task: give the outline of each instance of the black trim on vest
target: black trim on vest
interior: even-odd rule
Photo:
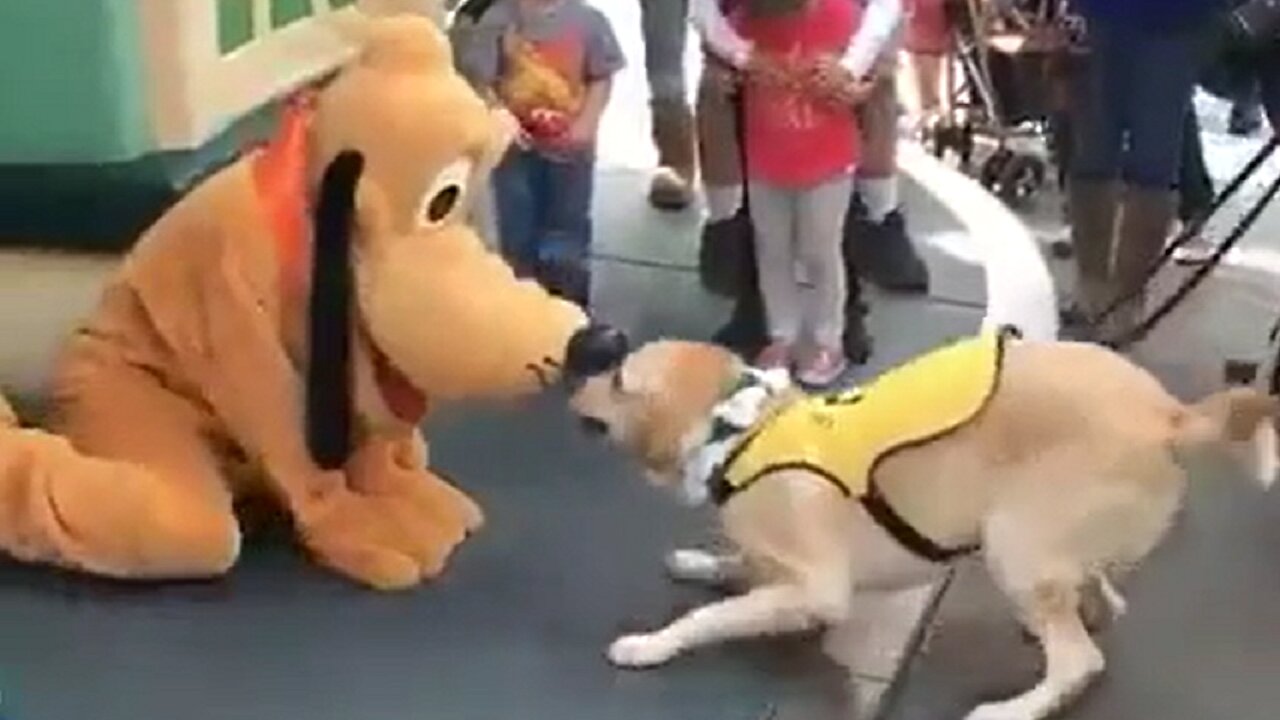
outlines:
[[[927,560],[937,563],[945,563],[975,551],[980,547],[975,544],[951,548],[944,548],[918,531],[898,513],[894,510],[875,483],[871,481],[860,501],[867,512],[876,523],[906,549]]]

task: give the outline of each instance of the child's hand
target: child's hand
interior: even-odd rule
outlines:
[[[787,69],[770,58],[758,53],[752,53],[746,65],[745,72],[747,78],[753,82],[766,87],[782,88],[794,85],[795,79]]]
[[[550,135],[542,139],[542,146],[554,152],[572,153],[587,150],[594,145],[598,130],[598,121],[580,114],[558,134]]]
[[[598,131],[598,120],[580,114],[570,125],[564,136],[564,143],[575,149],[587,149],[594,144]]]
[[[718,95],[727,96],[736,91],[739,84],[739,72],[728,64],[713,57],[707,59],[703,69],[704,81],[711,90]]]
[[[817,59],[810,69],[809,84],[819,97],[835,104],[849,107],[858,105],[866,101],[875,87],[872,81],[856,77],[832,56],[824,56]]]

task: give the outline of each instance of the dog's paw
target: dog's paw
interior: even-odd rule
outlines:
[[[719,556],[703,550],[695,549],[677,549],[668,554],[666,561],[666,566],[669,576],[679,582],[714,584],[724,582],[724,572],[722,560]]]
[[[1097,575],[1098,581],[1098,588],[1101,595],[1107,606],[1113,620],[1119,619],[1127,613],[1128,607],[1126,600],[1107,576],[1101,573]]]
[[[650,667],[662,664],[673,658],[678,652],[678,647],[655,633],[623,636],[614,641],[608,649],[608,658],[616,666],[630,668]]]
[[[1037,716],[1028,712],[1022,703],[1015,701],[1006,701],[983,704],[977,707],[967,715],[965,720],[1040,720]]]

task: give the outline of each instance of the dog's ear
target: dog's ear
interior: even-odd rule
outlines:
[[[308,363],[306,379],[306,434],[309,451],[317,465],[326,470],[342,468],[351,453],[353,420],[352,383],[353,268],[351,262],[352,235],[356,218],[355,193],[364,167],[363,155],[354,151],[342,151],[330,162],[323,173],[315,208],[312,275],[308,323]]]

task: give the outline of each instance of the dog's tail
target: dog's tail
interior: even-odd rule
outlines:
[[[1186,408],[1175,420],[1174,447],[1179,450],[1194,450],[1215,446],[1232,452],[1233,456],[1239,456],[1251,476],[1266,489],[1274,484],[1280,471],[1280,437],[1277,433],[1277,420],[1280,416],[1280,398],[1252,388],[1236,387],[1215,393]]]

